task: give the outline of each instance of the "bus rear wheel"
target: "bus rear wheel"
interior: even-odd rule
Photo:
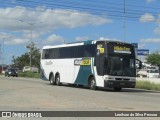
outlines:
[[[52,75],[51,73],[50,78],[49,80],[51,85],[54,85],[55,83],[53,73]]]
[[[97,89],[96,84],[94,77],[91,77],[89,81],[90,81],[89,84],[90,89],[95,90]]]
[[[61,85],[60,78],[59,74],[58,76],[57,74],[55,78],[56,82],[56,85],[59,86]]]

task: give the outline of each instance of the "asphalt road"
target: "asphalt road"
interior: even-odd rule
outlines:
[[[149,91],[133,89],[125,89],[120,92],[114,92],[113,90],[105,89],[98,90],[94,91],[87,88],[77,88],[77,87],[62,85],[64,86],[57,86],[49,85],[49,81],[43,81],[39,79],[22,78],[18,77],[19,78],[13,77],[6,77],[0,76],[0,111],[23,111],[27,110],[30,111],[34,110],[43,111],[51,111],[74,110],[72,111],[81,110],[104,111],[160,111],[160,92]]]

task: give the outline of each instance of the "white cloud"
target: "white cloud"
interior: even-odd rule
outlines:
[[[146,13],[140,17],[139,21],[142,22],[151,22],[155,21],[155,17],[151,14],[150,13]]]
[[[100,37],[97,39],[93,39],[96,40],[102,40],[115,41],[124,41],[116,38],[108,38],[104,37]],[[78,41],[83,41],[91,39],[87,36],[82,36],[80,37],[76,37],[75,40]]]
[[[160,27],[156,27],[154,30],[154,33],[158,35],[160,35]]]
[[[144,43],[139,43],[138,46],[139,49],[145,48],[146,44]]]
[[[159,23],[160,25],[160,16],[159,14],[157,21],[157,23]]]
[[[146,0],[148,4],[149,3],[154,2],[157,0]]]
[[[8,37],[7,33],[1,32],[0,33],[0,40],[4,39]]]
[[[15,45],[26,44],[26,41],[29,41],[25,39],[21,39],[15,38],[13,39],[4,41],[5,44],[8,45]]]
[[[0,42],[4,41],[4,44],[7,45],[14,45],[27,44],[30,40],[31,39],[27,39],[23,37],[19,37],[19,38],[16,36],[12,34],[8,33],[0,32]]]
[[[0,8],[0,26],[1,30],[7,31],[7,33],[11,33],[15,35],[12,36],[21,36],[22,38],[17,37],[14,41],[18,44],[22,43],[23,44],[24,39],[30,39],[31,35],[31,28],[32,30],[32,38],[35,39],[39,39],[40,37],[41,36],[49,33],[53,33],[53,29],[54,30],[62,28],[73,28],[90,25],[95,26],[96,26],[105,24],[113,22],[110,19],[91,14],[74,10],[54,9],[47,9],[44,7],[38,7],[34,9],[28,9],[24,7],[19,6],[12,8],[9,7],[7,8]],[[18,32],[19,34],[19,35],[17,34]],[[22,42],[19,41],[23,40],[22,41]]]
[[[154,44],[159,43],[160,43],[160,38],[148,38],[146,39],[141,39],[140,42],[147,43],[156,43]]]
[[[124,41],[116,38],[111,38],[101,37],[97,39],[99,40],[103,40],[114,41]]]
[[[77,41],[84,41],[89,40],[89,37],[87,36],[79,36],[74,39]]]
[[[47,32],[43,31],[36,31],[32,30],[32,40],[38,39],[40,36],[45,34]],[[22,34],[23,38],[29,39],[30,41],[31,37],[31,31],[24,31]]]
[[[64,43],[64,40],[66,40],[62,37],[55,34],[53,34],[49,36],[45,42],[47,44],[60,44]]]

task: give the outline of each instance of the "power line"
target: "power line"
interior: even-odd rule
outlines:
[[[125,4],[115,3],[109,2],[107,1],[108,2],[104,1],[97,0],[99,1],[93,0],[82,0],[80,1],[90,2],[98,4],[99,3],[108,4],[113,5],[122,6]],[[143,8],[148,9],[160,10],[160,8],[158,7],[149,7],[137,5],[126,4],[126,7],[131,7],[138,8],[142,8],[145,9]]]
[[[72,2],[64,0],[60,0],[55,2],[62,2],[60,3],[64,2],[63,3],[71,4],[74,5],[72,4],[76,5],[80,5],[84,6],[85,5],[93,7],[97,7],[95,8],[99,7],[103,8],[106,7],[112,9],[123,10],[123,5],[125,4],[120,4],[108,2],[105,2],[97,1],[96,5],[90,2],[89,5],[87,2],[89,1],[87,0],[88,1],[85,0],[85,4],[84,2],[82,3],[78,1],[76,2]],[[152,11],[145,11],[133,9],[129,9],[127,8],[128,6],[136,8],[136,7],[143,8],[143,9],[146,8],[153,8],[153,7],[138,6],[132,5],[125,5],[128,11],[132,11],[134,14],[134,11],[141,12],[148,12],[152,13],[150,12]],[[115,7],[110,7],[102,5],[97,4],[99,3],[104,3],[108,5],[109,3],[109,5],[113,5],[122,6],[121,8]],[[154,12],[152,12],[153,14],[158,14],[160,13]],[[154,9],[158,10],[159,9],[160,11],[160,8],[154,8]],[[53,4],[52,3],[48,1],[47,5],[49,2],[49,4]],[[91,1],[93,0],[89,0]]]
[[[26,4],[31,5],[30,3],[34,4],[35,6],[40,4],[41,5],[45,3],[47,5],[53,8],[54,7],[58,6],[59,7],[65,7],[69,8],[80,9],[85,10],[83,9],[88,10],[92,10],[96,11],[110,13],[108,12],[115,13],[123,14],[123,8],[118,8],[105,6],[107,7],[107,9],[105,8],[106,9],[102,8],[97,7],[99,6],[94,6],[95,8],[90,7],[86,6],[85,6],[84,2],[83,4],[81,3],[80,5],[76,3],[75,2],[73,6],[73,2],[65,2],[66,4],[65,3],[64,5],[64,0],[63,1],[62,3],[61,1],[63,0],[59,1],[58,2],[58,3],[42,2],[25,1],[25,3],[28,3]],[[126,9],[126,15],[139,15],[139,16],[144,14],[145,13],[152,13],[150,14],[155,15],[159,14],[158,12],[144,11],[140,10],[142,11],[137,10],[133,9],[135,10],[130,9]],[[87,5],[89,5],[88,3]],[[136,11],[138,12],[135,12]]]
[[[87,9],[98,10],[112,12],[116,12],[120,13],[119,12],[123,13],[123,8],[111,7],[106,6],[102,6],[101,4],[101,6],[92,4],[91,3],[89,4],[77,2],[69,2],[64,0],[56,1],[56,3],[46,2],[40,2],[32,1],[26,0],[28,1],[18,1],[20,4],[20,2],[23,3],[29,3],[29,4],[31,3],[35,5],[35,6],[37,5],[41,5],[45,4],[51,7],[54,7],[51,5],[54,5],[66,7],[73,7],[86,9],[87,7]],[[145,11],[133,9],[126,9],[126,14],[129,14],[142,15],[143,13],[147,13],[156,14],[156,15],[160,13],[157,12]],[[111,3],[116,5],[118,4],[115,3]],[[108,8],[106,9],[105,7],[106,7]],[[95,8],[92,8],[93,7]],[[136,11],[138,12],[135,12]]]
[[[116,19],[121,20],[117,18],[122,18],[125,16],[116,14],[111,13],[113,14],[106,14],[106,17],[114,17]],[[94,10],[90,11],[87,11],[83,10],[83,12],[88,12],[84,14],[90,14],[90,13],[102,16],[103,18],[104,16],[105,15],[99,12],[93,11]],[[132,20],[135,19],[140,18],[138,17],[128,16],[128,19]],[[67,9],[68,12],[75,12],[75,11]],[[49,11],[50,13],[54,13],[54,11]],[[16,20],[18,19],[16,19],[12,18],[14,19],[10,18],[8,19]],[[0,18],[1,19],[6,20],[6,18]],[[43,14],[43,11],[35,11],[38,12],[42,12]],[[22,9],[24,8],[20,8],[18,9]]]
[[[48,6],[54,8],[52,7],[57,7],[57,6],[61,8],[61,7],[64,8],[68,8],[72,9],[74,8],[76,10],[80,10],[88,12],[94,14],[102,15],[105,14],[110,17],[121,18],[123,18],[124,17],[123,12],[124,11],[115,10],[111,10],[99,8],[92,8],[84,6],[83,7],[79,6],[80,7],[72,5],[71,3],[68,5],[62,4],[64,5],[60,4],[47,2],[48,3],[44,2],[43,3],[43,4],[47,4]],[[15,3],[18,5],[24,5],[25,2],[25,6],[30,7],[35,7],[40,4],[41,6],[42,4],[42,2],[28,1],[19,1]],[[138,16],[143,14],[133,13],[126,12],[126,18],[131,19],[136,19],[140,17],[141,16]],[[16,4],[14,3],[9,3],[12,4]],[[76,4],[78,5],[77,2]]]
[[[110,7],[106,6],[97,4],[96,5],[91,3],[90,4],[77,2],[69,2],[65,0],[60,0],[56,2],[58,2],[58,3],[62,2],[70,5],[78,5],[79,7],[79,5],[83,6],[87,6],[99,8],[100,6],[101,9],[107,7],[107,9],[110,9],[108,10],[112,9],[116,10],[115,9],[118,11],[123,11],[123,6],[121,8],[117,7],[112,7],[108,6]],[[139,10],[133,9],[135,10],[126,8],[127,11],[126,12],[126,13],[131,14],[137,14],[141,15],[145,12],[148,12],[154,14],[160,14],[157,12],[145,11]],[[114,5],[118,5],[116,3],[112,3]],[[50,3],[48,4],[53,4],[51,3]],[[126,7],[128,6],[126,5],[125,5]],[[130,12],[127,12],[128,10]],[[124,4],[120,4],[122,5]],[[108,2],[107,3],[108,5]],[[136,11],[138,12],[135,12]]]

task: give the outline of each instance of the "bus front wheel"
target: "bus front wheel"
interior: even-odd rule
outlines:
[[[96,83],[94,77],[91,77],[90,80],[89,85],[90,89],[95,90],[96,90],[97,86],[96,88]]]
[[[60,76],[58,75],[57,74],[55,79],[56,81],[56,85],[59,86],[61,85],[60,80]]]

